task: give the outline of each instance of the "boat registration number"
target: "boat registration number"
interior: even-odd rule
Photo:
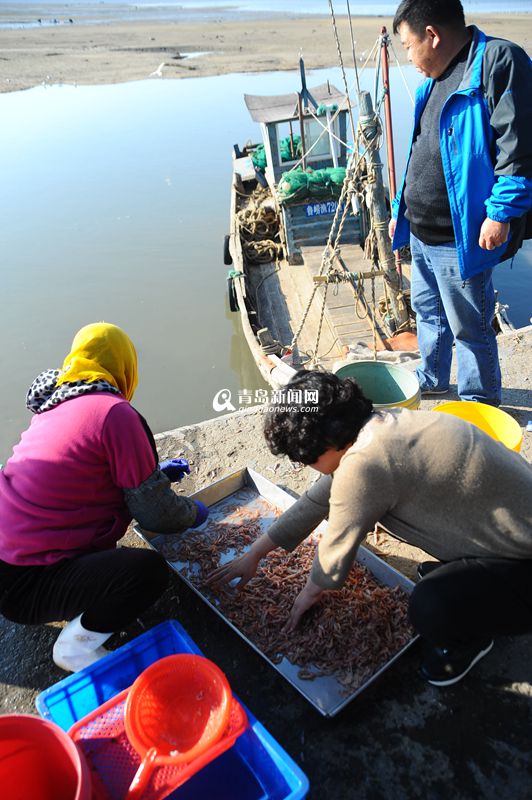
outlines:
[[[312,217],[316,216],[329,215],[336,213],[338,206],[338,201],[333,200],[323,201],[313,203],[305,204],[305,213],[307,217]]]

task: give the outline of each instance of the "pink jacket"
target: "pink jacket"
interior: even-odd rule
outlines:
[[[45,412],[35,415],[0,475],[0,559],[14,565],[48,564],[89,551],[113,548],[125,532],[131,519],[121,491],[125,488],[137,488],[156,468],[156,459],[140,417],[123,396],[96,392],[71,399]]]

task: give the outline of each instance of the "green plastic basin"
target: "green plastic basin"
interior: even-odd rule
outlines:
[[[419,383],[414,373],[400,366],[380,361],[360,361],[347,364],[335,370],[336,375],[341,378],[351,377],[355,379],[365,396],[373,402],[374,407],[383,409],[397,407],[415,409],[419,407],[421,397]]]

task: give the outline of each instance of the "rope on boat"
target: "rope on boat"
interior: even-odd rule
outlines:
[[[355,179],[357,173],[365,163],[363,156],[367,151],[367,147],[362,156],[357,159],[356,147],[350,156],[346,170],[346,177],[331,226],[327,243],[324,250],[318,275],[322,275],[326,269],[327,276],[334,271],[333,260],[339,253],[338,246],[343,230],[353,195],[362,196],[361,187],[357,186]],[[320,285],[316,283],[304,310],[301,321],[293,337],[290,347],[294,349],[307,319],[315,296]],[[317,354],[324,310],[323,303],[318,337],[312,361],[315,363],[319,358]],[[334,231],[338,224],[338,230],[333,244]],[[326,295],[327,287],[323,293]]]
[[[353,196],[357,196],[364,205],[364,184],[375,182],[375,174],[367,174],[365,156],[370,149],[380,149],[382,137],[382,127],[379,116],[380,107],[384,99],[384,91],[379,102],[375,98],[376,133],[369,141],[362,130],[359,122],[355,133],[342,53],[332,0],[329,0],[329,4],[335,38],[353,130],[354,147],[348,161],[345,180],[332,223],[318,274],[331,278],[339,272],[332,261],[339,255],[339,245]],[[304,310],[300,324],[293,337],[290,347],[294,349],[308,317],[309,312],[319,287],[316,282]],[[376,230],[383,227],[383,223],[372,224],[366,243],[371,252],[374,269],[379,265],[375,239]],[[318,351],[329,283],[328,279],[324,288],[317,338],[312,363],[319,361]],[[354,292],[358,302],[364,293],[364,276],[359,274]],[[375,318],[377,304],[375,296],[375,275],[371,275],[372,313]],[[377,352],[377,334],[376,327],[372,320],[374,359]],[[368,305],[364,301],[365,315],[359,315],[357,302],[357,316],[362,319],[370,316]],[[356,65],[356,55],[351,25],[351,33],[353,52]],[[366,174],[363,178],[356,179],[363,167]],[[319,138],[330,128],[323,126],[324,130]],[[381,40],[377,39],[372,52]],[[361,144],[364,149],[360,155]],[[358,86],[358,74],[357,70],[356,77]],[[351,275],[347,278],[351,283]],[[388,304],[387,296],[384,301]]]
[[[373,102],[375,109],[377,109],[378,103],[378,90],[382,60],[382,35],[379,38],[379,45],[377,53],[377,59],[375,71],[374,95]]]
[[[360,84],[359,80],[358,67],[356,57],[356,49],[350,8],[350,4],[349,0],[346,0],[347,4],[348,19],[349,23],[351,43],[352,49],[353,63],[355,72],[357,92],[360,93]]]
[[[411,92],[407,82],[402,68],[398,58],[397,54],[393,45],[393,41],[389,38],[389,44],[395,58],[396,64],[399,69],[402,79],[413,106],[415,106],[414,98]]]
[[[349,95],[349,89],[345,70],[336,21],[333,4],[332,0],[329,0],[329,6],[333,23],[333,27],[338,55],[343,79],[346,98],[348,102],[348,110],[353,138],[355,141],[355,127]],[[358,72],[357,77],[358,79]]]
[[[331,124],[331,130],[328,125],[326,125],[322,122],[321,118],[316,115],[310,107],[309,107],[308,111],[312,117],[323,129],[322,133],[320,133],[319,140],[326,133],[331,136],[349,151],[351,150],[351,146],[348,142],[343,140],[333,132]],[[331,117],[331,123],[335,120]]]
[[[319,359],[318,352],[319,344],[321,336],[321,333],[325,312],[328,289],[329,284],[326,282],[324,289],[321,309],[319,323],[317,333],[315,346],[311,364],[315,366]]]
[[[318,274],[322,275],[326,269],[327,275],[334,270],[333,259],[339,252],[339,244],[350,207],[352,197],[356,194],[363,202],[363,183],[369,183],[376,178],[364,174],[365,179],[356,180],[357,174],[366,167],[365,156],[370,148],[379,148],[382,132],[382,127],[378,116],[376,116],[377,131],[375,136],[369,141],[362,131],[359,124],[357,128],[357,135],[355,141],[355,147],[350,156],[346,170],[346,177],[331,226],[327,243],[325,247],[320,268]],[[319,285],[315,284],[312,292],[303,314],[301,322],[292,340],[291,347],[295,347],[307,318]],[[365,146],[362,153],[358,154],[359,141]],[[335,235],[335,226],[339,227]]]
[[[353,149],[348,160],[346,176],[323,254],[318,276],[324,274],[327,278],[324,287],[315,350],[307,353],[313,365],[330,352],[337,343],[337,337],[327,354],[318,356],[318,352],[325,311],[329,283],[350,282],[356,301],[355,308],[358,319],[368,318],[372,326],[374,359],[377,359],[377,330],[375,322],[377,303],[375,293],[375,272],[378,272],[379,262],[376,241],[376,230],[387,226],[383,223],[372,223],[366,242],[366,256],[373,264],[371,279],[372,315],[365,297],[364,284],[366,277],[365,273],[358,273],[355,283],[353,273],[340,271],[333,263],[339,256],[339,246],[353,197],[357,197],[362,208],[365,204],[364,187],[375,181],[375,174],[368,174],[365,156],[370,149],[380,149],[383,133],[379,115],[380,109],[385,97],[385,93],[377,100],[381,53],[379,48],[374,100],[376,127],[375,135],[369,140],[363,132],[359,122],[355,128],[343,58],[332,0],[329,0],[329,5],[353,136]],[[272,240],[263,239],[250,242],[248,258],[255,263],[278,259],[282,253],[282,246]],[[349,150],[349,145],[333,133],[332,124],[344,108],[342,103],[326,125],[309,109],[310,115],[323,127],[321,133],[296,164],[291,167],[287,174],[298,168],[312,152],[324,135],[328,134]],[[304,310],[301,320],[289,348],[294,349],[303,329],[319,287],[316,282]],[[256,218],[257,209],[250,209],[249,215],[243,220],[244,230],[248,230],[251,238],[258,233],[263,235],[262,220]],[[360,91],[360,85],[349,0],[347,4],[357,91]],[[390,316],[388,292],[385,281],[385,296],[378,300],[384,311],[383,317]],[[378,36],[361,70],[362,74],[382,40]],[[411,100],[413,99],[392,44],[392,49]],[[406,322],[392,333],[397,334],[410,323]],[[395,263],[393,257],[385,262],[385,266]],[[359,314],[359,305],[365,309],[363,314]],[[248,242],[244,241],[243,246],[246,251]]]
[[[242,248],[249,263],[255,264],[266,263],[282,258],[283,246],[278,240],[279,236],[279,228],[277,215],[274,208],[264,205],[264,201],[270,197],[269,190],[258,186],[249,198],[248,205],[237,213],[241,234]]]

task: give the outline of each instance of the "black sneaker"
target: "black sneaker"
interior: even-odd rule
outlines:
[[[432,572],[439,567],[442,566],[442,562],[438,561],[426,561],[418,564],[417,569],[417,576],[421,579]]]
[[[464,648],[451,650],[446,648],[427,648],[424,661],[420,669],[422,677],[433,685],[442,687],[454,684],[461,680],[479,660],[489,653],[495,643],[491,640],[479,645],[475,645]]]

